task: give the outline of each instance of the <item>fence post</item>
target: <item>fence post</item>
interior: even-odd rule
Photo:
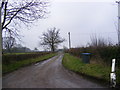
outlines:
[[[112,59],[112,65],[111,70],[110,79],[111,87],[115,87],[116,85],[116,80],[115,67],[115,59]]]

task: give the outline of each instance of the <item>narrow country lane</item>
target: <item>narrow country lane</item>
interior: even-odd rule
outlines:
[[[59,55],[54,57],[48,60],[38,63],[37,63],[33,65],[22,68],[9,74],[4,76],[3,79],[3,88],[101,88],[103,87],[95,83],[85,79],[83,77],[76,74],[72,72],[67,70],[62,66],[61,61],[62,63],[63,54],[61,54]]]

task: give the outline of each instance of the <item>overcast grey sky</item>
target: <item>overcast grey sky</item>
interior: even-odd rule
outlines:
[[[68,32],[71,32],[71,39],[72,47],[83,46],[83,45],[85,46],[89,41],[90,43],[90,36],[95,34],[99,37],[103,37],[110,40],[114,43],[117,43],[117,33],[115,25],[115,23],[117,27],[117,18],[118,12],[117,7],[117,3],[115,3],[115,0],[89,0],[89,3],[88,0],[51,0],[51,6],[47,9],[51,12],[49,15],[47,19],[43,19],[36,22],[35,23],[36,25],[31,26],[30,30],[26,30],[28,29],[26,28],[20,33],[25,37],[22,37],[22,41],[24,42],[22,45],[30,48],[33,49],[36,47],[40,50],[42,50],[42,47],[39,47],[38,43],[39,41],[39,36],[41,36],[43,31],[44,32],[47,31],[48,27],[49,28],[55,27],[60,29],[60,33],[61,37],[64,37],[67,41],[60,45],[59,48],[61,48],[64,46],[68,47]]]

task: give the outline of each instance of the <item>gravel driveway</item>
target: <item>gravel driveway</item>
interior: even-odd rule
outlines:
[[[61,54],[45,61],[38,63],[36,63],[36,64],[25,67],[22,68],[18,70],[4,76],[3,79],[3,88],[102,88],[102,86],[90,81],[83,78],[83,77],[76,74],[72,72],[67,70],[63,67],[61,63],[63,56],[63,54]]]

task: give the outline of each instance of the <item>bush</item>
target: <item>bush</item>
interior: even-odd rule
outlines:
[[[71,54],[81,58],[81,53],[87,53],[85,52],[90,53],[92,54],[92,58],[95,58],[97,60],[101,60],[108,65],[111,65],[111,61],[114,57],[115,58],[117,62],[117,66],[120,67],[120,47],[118,46],[106,46],[102,47],[98,46],[99,47],[88,47],[84,48],[86,47],[74,48],[72,48],[69,50],[65,52],[69,52]]]

